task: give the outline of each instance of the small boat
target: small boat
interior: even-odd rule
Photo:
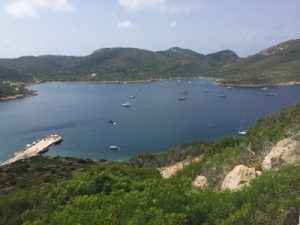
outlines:
[[[226,88],[226,89],[231,90],[233,88],[229,86],[227,87]]]
[[[243,129],[243,125],[244,121],[242,121],[239,128],[238,135],[246,135],[247,134],[247,130],[245,129]]]
[[[227,95],[224,94],[220,95],[220,97],[225,98],[226,96]]]
[[[134,99],[135,97],[136,96],[132,95],[128,97],[131,99]]]
[[[184,92],[181,93],[185,95],[188,94],[188,91],[184,91]]]
[[[117,123],[111,120],[108,121],[108,122],[113,125],[116,125]]]
[[[241,135],[246,135],[247,133],[247,131],[239,131],[238,134]]]
[[[137,88],[136,91],[139,92],[142,90],[139,88]]]
[[[131,104],[128,102],[126,102],[120,105],[123,107],[128,107],[126,108],[131,107]]]
[[[109,150],[119,150],[120,148],[118,146],[112,145],[108,147],[111,149]]]
[[[270,89],[267,87],[262,88],[260,90],[262,91],[266,91]]]
[[[270,92],[266,94],[264,95],[266,96],[275,96],[275,93]]]
[[[185,97],[181,97],[177,100],[182,101],[186,100],[186,98]]]

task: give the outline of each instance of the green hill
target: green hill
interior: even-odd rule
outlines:
[[[105,48],[96,50],[90,55],[81,57],[48,55],[35,57],[31,56],[26,56],[14,59],[0,59],[0,80],[8,80],[29,82],[36,81],[116,81],[147,80],[164,78],[187,77],[209,76],[221,79],[225,83],[229,83],[237,85],[274,85],[280,83],[291,81],[300,81],[300,77],[299,73],[300,69],[300,39],[285,42],[262,51],[254,55],[244,58],[239,58],[236,53],[229,50],[225,50],[206,55],[201,54],[188,49],[174,47],[164,51],[155,52],[136,48]]]
[[[238,60],[234,63],[224,66],[222,76],[227,83],[244,84],[272,84],[283,83],[289,81],[300,81],[300,38],[295,40],[291,40],[277,45],[264,50],[254,55]]]

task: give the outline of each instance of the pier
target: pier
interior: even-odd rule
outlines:
[[[55,144],[58,144],[62,142],[64,140],[58,135],[54,134],[42,139],[36,141],[31,144],[28,144],[24,150],[19,152],[16,152],[14,157],[0,164],[0,166],[11,164],[17,161],[26,159],[43,153],[47,151],[48,151],[49,147]]]

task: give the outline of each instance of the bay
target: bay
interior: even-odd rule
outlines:
[[[262,91],[258,88],[228,88],[216,84],[210,79],[177,80],[143,83],[114,84],[94,83],[49,83],[34,85],[30,88],[38,91],[38,96],[0,103],[0,161],[4,161],[12,156],[14,152],[21,150],[29,143],[52,134],[60,134],[65,140],[59,145],[52,147],[47,154],[96,159],[122,160],[144,152],[159,152],[174,146],[201,140],[211,140],[230,135],[237,135],[241,123],[247,128],[258,119],[292,105],[300,99],[300,86],[274,87],[267,91]],[[115,152],[109,149],[109,145],[116,145],[121,148]],[[125,108],[120,105],[125,102],[131,102],[131,107]],[[275,93],[274,97],[265,95],[270,92]],[[110,120],[116,122],[116,126],[109,123]],[[129,99],[132,94],[135,98]],[[186,98],[180,101],[179,98]]]

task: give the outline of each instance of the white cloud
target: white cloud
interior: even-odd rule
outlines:
[[[5,11],[6,13],[15,17],[39,17],[40,11],[43,10],[47,10],[55,12],[68,12],[73,10],[74,9],[74,5],[69,2],[69,0],[14,0],[9,3],[5,5]]]
[[[133,12],[141,11],[147,9],[158,11],[162,13],[168,13],[172,14],[185,12],[189,12],[197,8],[199,8],[200,4],[200,0],[185,0],[181,2],[183,3],[175,3],[170,0],[119,0],[119,4],[126,9]]]
[[[135,25],[132,21],[128,20],[125,20],[118,23],[118,28],[125,29],[129,29],[134,28],[136,27],[136,23]]]
[[[177,25],[176,21],[172,21],[169,25],[169,28],[175,28]]]

